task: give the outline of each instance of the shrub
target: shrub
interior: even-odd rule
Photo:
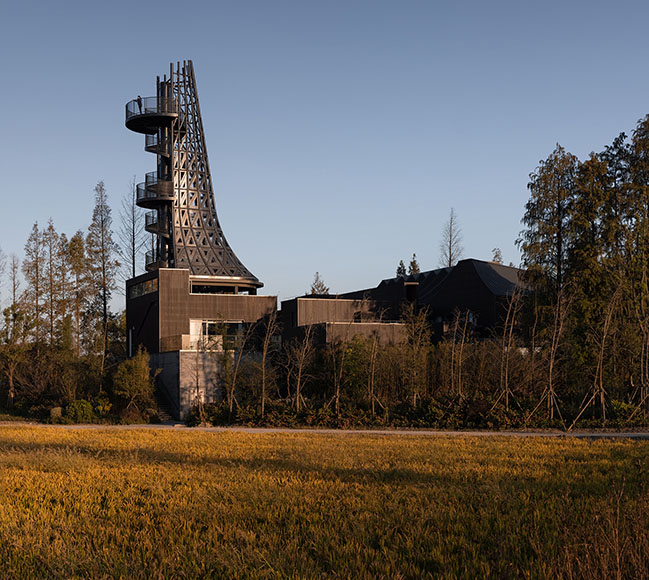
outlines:
[[[68,404],[65,410],[65,417],[75,423],[92,423],[96,418],[93,408],[90,402],[83,400],[75,400]]]
[[[50,420],[54,423],[59,422],[62,417],[63,411],[62,407],[54,407],[50,409]]]
[[[105,394],[99,394],[94,400],[94,408],[97,415],[101,417],[104,417],[108,415],[112,407],[112,405],[108,398]]]
[[[138,413],[147,407],[155,408],[155,403],[153,399],[154,391],[154,382],[151,376],[149,365],[149,356],[144,348],[140,347],[135,356],[120,363],[115,372],[113,379],[114,383],[113,392],[126,403],[125,409],[134,408]]]

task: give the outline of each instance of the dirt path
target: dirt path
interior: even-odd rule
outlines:
[[[17,427],[34,427],[64,429],[99,430],[140,430],[144,429],[161,430],[214,432],[238,432],[264,434],[269,433],[300,433],[323,434],[343,436],[352,435],[385,436],[396,436],[454,437],[459,436],[486,437],[537,437],[560,438],[575,438],[592,440],[603,439],[628,439],[640,441],[649,441],[649,432],[626,432],[598,431],[594,430],[565,432],[553,430],[543,431],[494,431],[480,430],[472,431],[426,430],[401,430],[397,429],[387,430],[369,429],[365,430],[351,429],[303,428],[269,428],[247,427],[188,427],[180,423],[124,425],[79,424],[75,425],[52,425],[20,421],[10,422],[0,422],[0,427],[6,426]]]

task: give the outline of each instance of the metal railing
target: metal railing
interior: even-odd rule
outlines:
[[[157,172],[150,172],[145,175],[145,181],[137,184],[136,198],[136,202],[155,199],[168,200],[173,199],[173,190],[171,180],[163,180],[158,177]]]
[[[142,115],[178,115],[178,104],[171,98],[152,96],[153,97],[143,97],[139,99],[130,100],[126,105],[126,121],[135,116]]]
[[[148,267],[152,265],[157,263],[159,260],[159,256],[157,250],[150,250],[146,252],[145,257],[145,266]]]
[[[150,152],[164,154],[168,154],[168,142],[165,138],[161,140],[159,134],[155,133],[156,134],[147,134],[145,137],[145,150]]]
[[[158,234],[164,236],[168,236],[168,226],[164,221],[160,222],[157,211],[154,210],[145,214],[145,229],[149,232]]]
[[[153,211],[147,212],[145,215],[145,226],[150,227],[157,226],[158,220],[158,218],[157,211]]]

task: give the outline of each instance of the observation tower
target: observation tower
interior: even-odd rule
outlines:
[[[245,326],[256,322],[276,309],[277,299],[273,296],[258,296],[256,291],[264,285],[242,263],[227,242],[217,215],[192,61],[170,63],[168,76],[157,77],[155,96],[137,97],[126,104],[125,124],[128,129],[145,136],[144,149],[155,156],[155,170],[146,173],[145,180],[137,185],[136,205],[146,210],[145,229],[153,235],[154,244],[144,260],[147,273],[126,281],[127,348],[131,356],[141,344],[151,354],[151,367],[163,369],[157,382],[171,404],[173,413],[181,419],[196,402],[199,349],[204,356],[206,344],[223,344],[223,336],[240,334]],[[219,369],[214,368],[216,356],[201,362],[203,390],[200,396],[204,403],[219,399],[218,389],[209,390],[208,384]]]
[[[217,216],[203,128],[192,62],[186,61],[176,65],[170,64],[169,76],[156,79],[156,96],[135,99],[126,104],[126,128],[145,135],[145,150],[156,155],[156,169],[146,174],[145,181],[137,185],[137,206],[150,210],[146,214],[146,230],[156,236],[156,248],[146,253],[146,270],[153,271],[159,268],[188,268],[191,276],[209,276],[213,284],[219,284],[235,293],[245,290],[253,293],[263,285],[239,260],[225,238]]]

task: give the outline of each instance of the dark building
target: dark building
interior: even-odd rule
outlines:
[[[282,340],[301,339],[307,327],[312,326],[314,330],[314,338],[317,344],[322,345],[339,341],[345,341],[357,336],[369,338],[375,335],[382,343],[397,343],[404,339],[404,325],[397,320],[392,320],[392,311],[389,304],[370,299],[327,295],[311,295],[282,301],[280,318],[282,326]]]
[[[146,174],[145,181],[137,185],[137,205],[150,211],[146,215],[146,230],[155,235],[155,247],[146,256],[147,273],[127,281],[126,310],[129,355],[142,345],[150,352],[152,368],[162,369],[157,382],[175,417],[182,419],[198,401],[209,402],[216,400],[220,394],[215,381],[218,371],[218,357],[205,355],[205,347],[218,350],[220,335],[240,332],[243,326],[254,323],[276,310],[276,297],[256,295],[263,285],[240,261],[227,242],[217,216],[192,61],[170,65],[169,76],[157,77],[155,96],[134,99],[126,105],[126,127],[145,136],[145,150],[155,155],[155,171]]]
[[[404,325],[400,322],[405,306],[410,305],[420,312],[424,308],[434,330],[436,340],[442,339],[457,312],[468,313],[474,335],[489,337],[504,317],[510,297],[516,292],[527,292],[527,286],[523,279],[523,270],[497,263],[470,259],[460,261],[453,268],[442,268],[408,276],[385,279],[376,287],[330,296],[307,296],[281,302],[285,338],[300,337],[308,325],[316,325],[318,329],[317,335],[320,342],[329,342],[358,335],[371,336],[374,332],[383,342],[398,342],[406,337]]]
[[[146,174],[145,181],[137,185],[137,205],[146,209],[146,230],[154,235],[155,246],[146,256],[146,273],[127,281],[126,310],[129,355],[142,345],[150,352],[152,369],[161,369],[157,383],[175,417],[182,419],[196,403],[219,400],[221,392],[217,383],[222,357],[214,356],[214,352],[223,352],[224,339],[240,336],[244,329],[276,311],[276,297],[256,295],[263,283],[244,266],[227,242],[217,216],[192,62],[170,64],[169,76],[157,77],[155,96],[134,99],[126,105],[126,127],[145,136],[145,150],[155,155],[155,170]],[[455,267],[438,269],[414,275],[383,280],[377,287],[336,295],[305,296],[282,302],[281,321],[284,341],[302,337],[309,326],[315,330],[314,338],[322,345],[359,336],[376,337],[381,343],[398,343],[406,338],[406,325],[401,321],[405,305],[427,313],[439,340],[458,310],[469,314],[474,333],[486,336],[498,325],[512,293],[526,290],[520,270],[499,264],[470,259],[460,261]]]

